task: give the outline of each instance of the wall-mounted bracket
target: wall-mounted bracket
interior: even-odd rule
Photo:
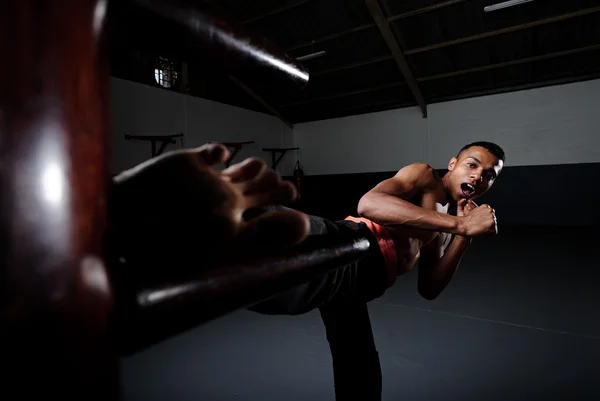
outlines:
[[[256,142],[254,141],[246,141],[242,142],[217,142],[229,148],[230,148],[230,156],[226,162],[225,163],[225,167],[229,167],[233,159],[237,154],[242,147],[243,145],[252,144]]]
[[[180,134],[170,135],[125,135],[125,140],[143,140],[151,142],[151,154],[153,158],[163,153],[168,143],[174,144],[176,143],[175,138],[183,137],[183,133]],[[157,151],[156,144],[160,142],[160,147]]]
[[[262,150],[266,152],[272,152],[272,163],[271,168],[275,170],[277,166],[287,151],[296,150],[300,148],[296,147],[294,148],[263,148]]]

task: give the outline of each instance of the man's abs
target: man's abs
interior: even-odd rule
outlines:
[[[446,243],[448,239],[449,235],[428,230],[414,229],[403,226],[382,226],[361,217],[361,220],[367,224],[379,242],[382,253],[388,265],[393,263],[396,274],[401,275],[410,271],[419,259],[421,248],[429,243],[438,236],[442,236],[442,242]],[[438,209],[439,212],[447,212],[447,207],[437,208],[434,204],[433,209]],[[346,218],[350,220],[355,220],[355,218]]]
[[[400,275],[408,272],[412,269],[419,258],[421,249],[423,245],[429,243],[437,233],[429,231],[408,229],[404,227],[401,228],[387,227],[395,247],[397,256],[397,270]]]
[[[419,258],[422,247],[428,244],[438,236],[442,236],[442,243],[446,243],[449,236],[448,234],[429,230],[417,229],[406,227],[397,226],[395,227],[388,227],[388,230],[393,239],[398,257],[398,273],[403,274],[411,270]],[[441,184],[436,189],[416,195],[411,201],[414,205],[441,213],[448,213],[448,205],[446,201],[446,197]]]

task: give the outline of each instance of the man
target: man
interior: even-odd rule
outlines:
[[[368,401],[381,400],[381,374],[379,360],[373,338],[367,306],[368,302],[381,296],[395,281],[397,276],[410,271],[419,259],[418,291],[425,299],[433,300],[445,289],[456,271],[463,255],[474,236],[497,234],[497,223],[494,210],[486,204],[478,208],[473,201],[490,189],[503,168],[504,152],[498,145],[487,142],[476,142],[465,146],[448,164],[448,172],[441,178],[430,165],[420,163],[412,164],[399,170],[395,176],[380,183],[362,197],[358,205],[359,218],[348,217],[345,221],[333,222],[310,215],[311,235],[339,236],[362,231],[371,241],[371,253],[358,262],[341,268],[254,306],[251,310],[265,314],[300,314],[319,308],[325,327],[333,358],[336,397],[338,401],[354,399]],[[447,215],[450,206],[456,206],[456,216]],[[283,209],[269,206],[270,210]]]
[[[450,282],[473,236],[496,234],[497,226],[494,210],[487,205],[476,207],[472,200],[482,195],[492,186],[503,167],[504,153],[500,146],[487,142],[476,142],[466,146],[449,162],[447,174],[440,178],[432,167],[418,163],[404,167],[393,177],[380,183],[362,197],[358,205],[359,217],[334,222],[281,207],[267,206],[277,203],[285,203],[293,198],[294,191],[259,159],[249,159],[220,172],[212,167],[228,158],[227,150],[223,146],[208,145],[196,150],[173,152],[147,162],[115,178],[111,199],[112,232],[125,258],[141,267],[140,276],[164,275],[161,265],[169,266],[171,271],[182,266],[199,267],[192,260],[200,259],[205,264],[235,262],[235,257],[255,257],[273,247],[281,249],[295,245],[310,235],[332,237],[364,235],[371,240],[370,253],[360,261],[331,272],[252,307],[253,311],[265,314],[301,314],[318,308],[323,319],[332,354],[337,401],[357,399],[368,401],[381,400],[381,372],[366,304],[383,294],[394,282],[397,276],[411,270],[419,259],[418,292],[427,299],[435,299]],[[263,207],[267,212],[249,221],[242,220],[245,211]],[[148,249],[177,249],[177,252],[148,253]],[[457,205],[456,217],[446,214],[451,205]],[[150,271],[150,265],[159,267],[157,271]],[[161,209],[172,213],[158,213]]]

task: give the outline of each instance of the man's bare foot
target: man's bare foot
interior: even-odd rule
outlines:
[[[209,144],[196,149],[171,152],[143,163],[115,177],[113,195],[111,199],[111,219],[122,246],[130,257],[148,263],[169,263],[171,269],[176,265],[186,264],[187,269],[208,264],[232,263],[249,261],[270,252],[276,252],[293,246],[305,239],[309,231],[309,221],[306,215],[296,211],[270,212],[248,222],[243,221],[242,215],[248,209],[291,202],[295,196],[295,189],[292,184],[284,181],[260,159],[250,158],[231,166],[223,171],[218,171],[214,166],[228,159],[229,153],[225,146]]]

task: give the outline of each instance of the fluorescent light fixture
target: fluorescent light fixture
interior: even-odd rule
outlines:
[[[535,0],[511,0],[488,6],[484,8],[484,11],[487,12],[495,11],[501,9],[510,7],[534,1]]]
[[[320,57],[325,55],[328,53],[325,51],[321,51],[317,52],[302,56],[296,58],[297,61],[304,61]]]

